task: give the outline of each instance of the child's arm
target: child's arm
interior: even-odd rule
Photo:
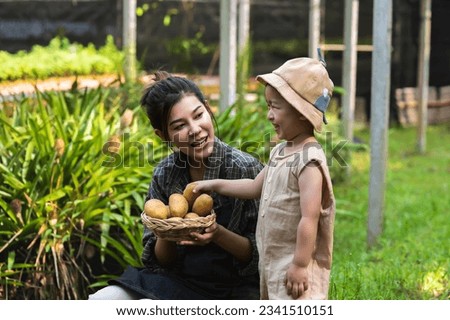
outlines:
[[[223,195],[243,199],[256,199],[260,197],[266,168],[264,168],[256,177],[255,179],[240,179],[232,180],[222,179],[204,180],[198,181],[191,183],[196,185],[193,191],[196,193],[199,192],[209,192],[213,191]]]
[[[300,175],[298,183],[300,195],[300,205],[302,216],[297,229],[297,238],[296,247],[293,260],[287,271],[286,278],[286,283],[287,293],[296,299],[302,296],[309,286],[308,279],[307,268],[311,260],[315,245],[317,234],[321,207],[323,175],[317,166],[307,166]]]

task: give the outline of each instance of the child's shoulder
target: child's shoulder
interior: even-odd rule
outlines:
[[[326,157],[325,152],[322,146],[319,142],[311,142],[304,146],[303,151],[302,149],[302,154],[304,158],[304,161],[309,162],[314,161],[320,163],[325,163],[326,165]]]

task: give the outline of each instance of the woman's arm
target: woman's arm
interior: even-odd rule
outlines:
[[[191,184],[195,184],[194,193],[211,192],[213,191],[225,196],[233,197],[243,199],[256,199],[260,197],[262,189],[266,167],[253,179],[219,179],[196,181]]]
[[[243,236],[239,235],[216,223],[213,224],[213,225],[207,228],[203,234],[197,233],[191,233],[193,240],[189,241],[181,241],[180,244],[183,245],[205,245],[211,242],[216,244],[223,249],[231,254],[239,261],[243,263],[246,263],[250,261],[252,257],[252,247],[251,243],[249,239]]]
[[[176,251],[176,243],[172,241],[163,240],[159,238],[157,238],[155,246],[155,255],[158,262],[161,266],[168,266],[172,264],[176,259],[177,254]]]

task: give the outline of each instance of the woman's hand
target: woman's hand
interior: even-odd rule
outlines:
[[[188,245],[203,246],[213,242],[217,245],[233,255],[238,260],[244,263],[248,263],[252,257],[252,246],[250,240],[229,230],[220,224],[215,223],[205,229],[204,233],[191,233],[192,240],[185,240],[176,243],[180,245]]]
[[[193,232],[189,235],[192,237],[192,240],[187,240],[179,241],[178,244],[181,245],[193,245],[202,246],[207,244],[215,240],[215,239],[218,235],[220,231],[221,227],[219,224],[215,223],[209,227],[205,229],[204,233],[201,233]]]

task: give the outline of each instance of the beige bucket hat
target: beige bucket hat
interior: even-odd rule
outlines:
[[[327,123],[325,116],[325,112],[331,99],[334,85],[328,74],[323,62],[315,59],[307,58],[296,58],[287,61],[281,66],[271,73],[256,76],[256,80],[265,85],[269,84],[277,90],[283,98],[311,122],[317,132],[322,132],[322,122]]]

